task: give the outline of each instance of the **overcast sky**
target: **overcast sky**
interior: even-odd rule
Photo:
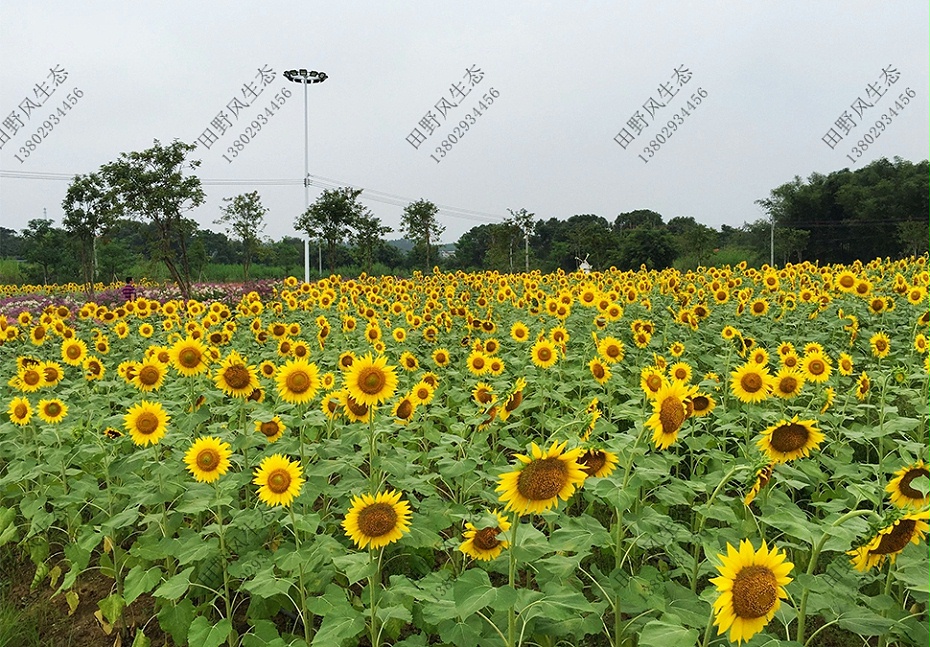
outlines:
[[[593,212],[612,221],[622,211],[653,208],[667,219],[684,214],[716,228],[761,218],[755,201],[794,177],[861,167],[880,157],[926,160],[928,148],[928,2],[917,0],[882,2],[473,2],[467,3],[351,2],[25,2],[2,0],[0,12],[0,224],[17,230],[44,214],[60,224],[62,200],[71,176],[91,172],[125,152],[151,147],[154,140],[202,142],[195,153],[208,202],[191,214],[203,227],[214,229],[223,198],[257,189],[268,210],[266,236],[294,235],[293,220],[304,208],[304,87],[285,80],[284,71],[297,68],[326,72],[326,82],[308,87],[310,201],[328,186],[349,185],[365,189],[360,199],[387,225],[398,229],[403,206],[422,197],[439,205],[447,243],[479,223],[501,221],[511,209],[525,208],[543,219]],[[292,94],[282,103],[274,97],[285,88]]]

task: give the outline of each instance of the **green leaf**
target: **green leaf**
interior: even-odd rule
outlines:
[[[440,624],[438,629],[441,639],[446,642],[457,647],[477,647],[481,642],[481,638],[482,620],[475,616],[471,616],[462,621],[447,620]]]
[[[187,644],[188,631],[192,623],[195,613],[193,604],[189,599],[185,599],[175,605],[167,604],[160,609],[157,615],[161,628],[170,634],[173,641],[179,645],[183,645]]]
[[[232,622],[228,619],[223,619],[215,625],[211,625],[209,621],[203,616],[199,616],[191,623],[188,635],[188,641],[189,645],[199,647],[218,647],[226,641],[228,636],[232,630]]]
[[[151,640],[146,636],[140,627],[136,632],[134,639],[130,647],[151,647]]]
[[[333,610],[334,612],[324,617],[323,621],[319,630],[316,634],[312,643],[313,647],[330,647],[341,644],[345,640],[355,637],[365,630],[366,624],[364,617],[361,613],[346,603]]]
[[[464,572],[455,582],[453,586],[453,598],[455,602],[457,616],[463,619],[484,608],[493,604],[497,594],[496,589],[491,585],[488,574],[482,570],[475,567]]]
[[[162,574],[161,568],[157,566],[151,568],[147,570],[141,565],[135,565],[125,577],[123,593],[127,604],[130,604],[142,594],[150,592],[155,585],[161,580]]]
[[[156,597],[172,600],[176,600],[182,596],[186,592],[190,585],[190,577],[194,570],[194,567],[189,567],[183,571],[170,578],[157,588],[153,594]]]
[[[126,605],[125,600],[118,594],[114,593],[98,602],[98,607],[109,624],[115,625],[120,618]]]
[[[269,565],[264,569],[256,574],[253,578],[242,585],[244,589],[261,598],[270,598],[276,595],[286,595],[290,590],[294,583],[291,579],[276,577],[273,566]]]
[[[17,529],[15,524],[16,514],[15,509],[0,507],[0,546],[17,539]]]
[[[677,647],[692,647],[696,644],[699,634],[698,630],[686,628],[680,624],[674,624],[658,620],[654,620],[649,622],[644,626],[639,639],[639,647],[666,647],[673,645]]]
[[[353,584],[373,574],[377,566],[371,559],[367,553],[347,553],[347,554],[333,557],[333,563],[339,571],[345,575],[349,584]]]
[[[847,614],[844,614],[837,619],[837,624],[844,629],[863,636],[879,636],[887,633],[896,623],[894,620],[888,619],[865,609],[860,608]]]

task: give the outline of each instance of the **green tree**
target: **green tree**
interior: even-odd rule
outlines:
[[[82,276],[88,298],[93,298],[97,263],[97,239],[114,225],[116,215],[111,194],[100,174],[91,173],[86,175],[76,175],[68,187],[62,206],[65,214],[63,222],[65,228],[77,243]]]
[[[357,201],[363,190],[345,187],[337,189],[326,189],[304,213],[298,216],[295,222],[295,229],[304,233],[310,238],[316,238],[326,242],[329,268],[331,273],[335,273],[337,246],[347,238],[358,219],[366,213],[366,208]]]
[[[425,262],[427,271],[431,268],[431,249],[445,230],[445,227],[439,224],[437,219],[438,209],[432,202],[421,199],[410,204],[405,208],[401,218],[401,232],[418,247],[425,251]]]
[[[187,156],[195,149],[194,145],[176,141],[165,147],[156,139],[153,148],[138,152],[121,153],[118,160],[102,166],[99,173],[114,190],[116,212],[154,224],[157,234],[157,240],[151,256],[164,263],[185,299],[191,297],[191,271],[188,255],[188,241],[196,226],[192,221],[184,217],[184,213],[204,203],[205,197],[198,176],[186,174],[200,166],[199,160],[187,160]]]
[[[27,272],[35,282],[41,281],[44,286],[53,283],[58,279],[68,276],[69,271],[74,269],[68,242],[68,235],[64,230],[54,227],[51,220],[43,219],[33,219],[28,222],[27,228],[22,231],[22,236],[24,240],[24,257],[28,264]]]
[[[677,256],[677,249],[672,235],[663,228],[636,228],[625,235],[620,249],[620,269],[627,269],[636,270],[643,266],[650,270],[655,269],[663,269],[671,266]]]
[[[215,223],[226,225],[227,232],[242,244],[242,253],[243,277],[248,280],[250,266],[260,244],[260,235],[265,226],[264,217],[268,210],[262,204],[258,192],[252,192],[238,195],[232,198],[224,198],[225,206],[221,207],[222,215]]]
[[[380,248],[384,246],[383,236],[393,231],[392,228],[382,225],[380,220],[366,209],[364,213],[359,214],[354,224],[352,236],[352,241],[355,246],[358,259],[362,265],[366,274],[370,274],[373,263]]]

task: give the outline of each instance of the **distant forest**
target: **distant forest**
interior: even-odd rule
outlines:
[[[643,209],[620,213],[611,219],[600,214],[578,214],[565,218],[543,218],[520,209],[500,223],[476,225],[453,243],[439,245],[433,240],[387,240],[378,235],[362,244],[350,234],[336,237],[332,246],[311,241],[311,271],[316,278],[320,253],[324,276],[331,268],[348,277],[368,269],[372,274],[408,275],[418,269],[522,271],[526,269],[575,271],[585,259],[593,269],[688,268],[746,261],[753,266],[769,262],[773,221],[775,265],[807,260],[823,263],[848,263],[858,259],[918,255],[928,252],[928,161],[913,163],[897,158],[892,161],[883,158],[856,170],[847,169],[790,180],[756,202],[768,216],[735,228],[724,224],[719,230],[683,216],[667,219],[655,210]],[[297,235],[274,240],[257,237],[250,246],[232,227],[216,232],[187,221],[184,243],[192,281],[238,281],[247,273],[251,279],[303,275],[303,239]],[[74,226],[57,227],[51,221],[36,219],[20,232],[0,226],[0,283],[83,283],[81,257],[87,253]],[[154,250],[159,239],[158,222],[119,213],[93,237],[94,278],[105,283],[128,276],[164,279],[169,276]]]

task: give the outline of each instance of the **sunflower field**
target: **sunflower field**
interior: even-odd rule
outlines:
[[[291,278],[235,298],[156,299],[143,288],[136,301],[43,301],[36,307],[7,307],[0,316],[3,412],[0,424],[0,545],[18,550],[35,570],[33,583],[77,608],[82,578],[95,571],[112,581],[109,594],[95,601],[102,644],[150,645],[156,630],[162,644],[210,647],[501,645],[646,647],[728,645],[928,645],[928,286],[927,257],[839,266],[733,267],[654,271],[539,274],[448,273],[395,277],[328,278],[310,285]],[[130,613],[148,599],[150,618]]]

